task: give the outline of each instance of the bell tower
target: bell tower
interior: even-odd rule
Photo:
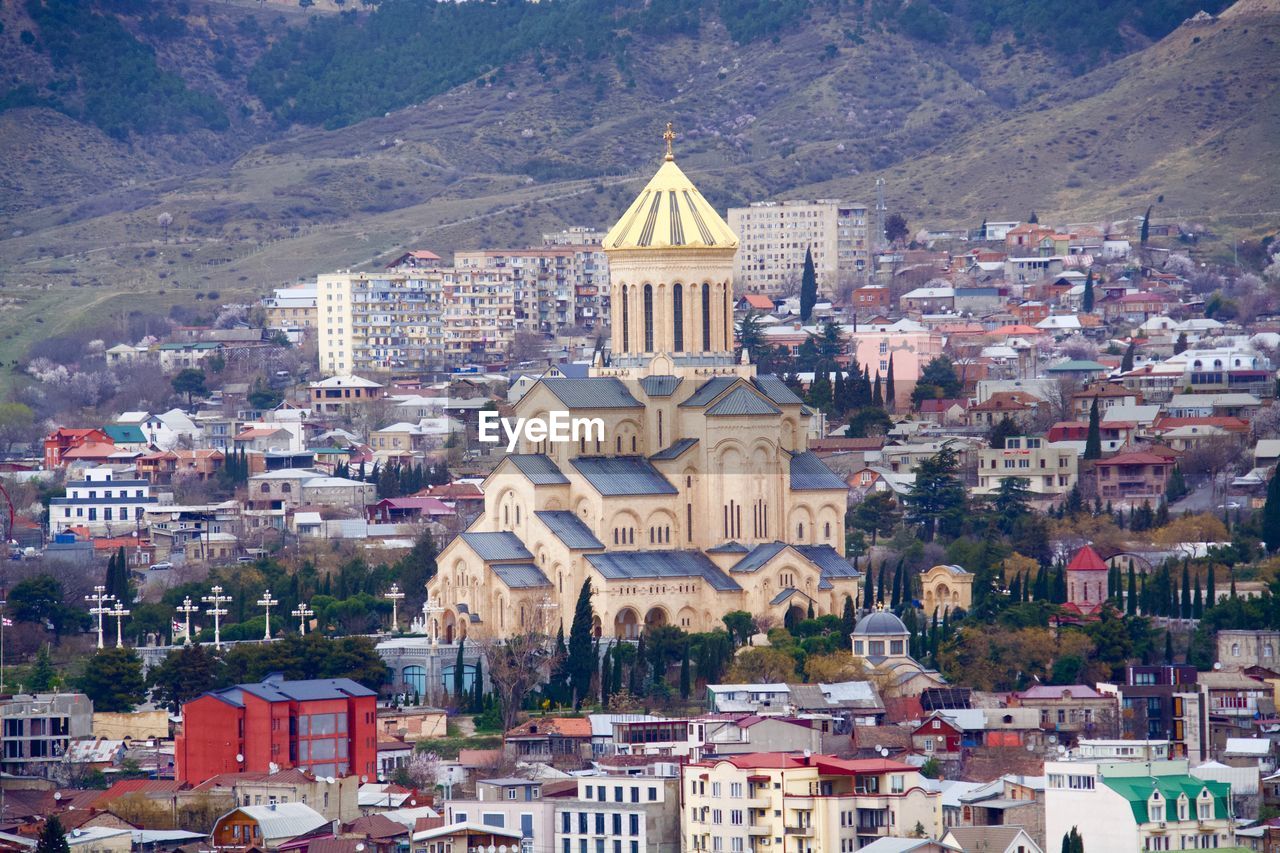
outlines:
[[[734,365],[733,289],[732,280],[733,260],[740,240],[674,161],[672,124],[668,123],[664,134],[665,152],[663,164],[604,239],[603,246],[610,263],[611,368],[646,368],[658,355],[666,355],[675,367],[709,367]]]

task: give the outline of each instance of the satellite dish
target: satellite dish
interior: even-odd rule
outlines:
[[[1213,664],[1213,668],[1215,671],[1223,669],[1222,668],[1222,666],[1221,662],[1216,662]]]
[[[329,784],[336,784],[336,778],[332,776],[329,776],[327,780]]]
[[[55,801],[59,801],[61,800],[62,796],[61,792],[54,792],[53,797]]]
[[[357,853],[362,853],[365,849],[365,845],[362,843],[357,843],[354,848]]]
[[[367,775],[361,775],[360,780],[362,784],[367,783],[369,780]],[[363,845],[357,845],[357,850],[363,850]]]
[[[875,752],[881,752],[882,748],[884,747],[880,744],[876,744],[874,748]]]
[[[883,748],[879,751],[882,757],[887,757],[889,753],[889,752],[888,748]]]
[[[417,805],[416,800],[417,799],[412,799],[409,801],[411,806],[415,806]]]
[[[243,754],[236,753],[235,760],[238,763],[243,763],[244,759]]]
[[[1025,747],[1028,752],[1034,752],[1035,748],[1034,743],[1027,743]]]

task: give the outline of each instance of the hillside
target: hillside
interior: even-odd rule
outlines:
[[[1073,78],[1077,58],[1030,38],[965,32],[955,12],[945,17],[944,47],[896,19],[873,20],[858,4],[805,5],[794,17],[743,44],[711,4],[674,0],[646,5],[700,16],[652,35],[636,28],[592,62],[567,44],[559,55],[527,54],[417,103],[330,129],[280,125],[280,109],[253,96],[253,69],[290,58],[285,48],[306,18],[251,4],[205,7],[155,52],[158,73],[181,72],[190,90],[213,93],[226,108],[227,130],[193,123],[182,132],[112,135],[66,104],[29,106],[0,113],[1,188],[8,199],[0,214],[0,358],[11,362],[44,333],[84,322],[119,327],[125,312],[201,306],[210,290],[224,301],[325,270],[367,263],[411,244],[442,250],[535,242],[541,232],[575,224],[607,225],[653,168],[665,120],[676,123],[678,156],[717,207],[777,195],[834,195],[871,201],[875,176],[887,177],[889,206],[921,224],[1062,213],[1121,216],[1165,194],[1166,216],[1180,209],[1229,226],[1258,228],[1259,220],[1222,220],[1220,212],[1275,210],[1279,0],[1247,0],[1216,22],[1188,25],[1147,47],[1141,19],[1125,22],[1114,62],[1099,54],[1094,71]],[[219,77],[213,69],[230,51],[245,59],[242,70]],[[3,40],[16,39],[13,6],[5,4]],[[308,26],[309,39],[318,28],[356,20],[347,15]],[[124,19],[141,39],[139,18]]]

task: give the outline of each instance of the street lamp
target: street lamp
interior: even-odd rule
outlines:
[[[233,599],[230,595],[223,595],[223,587],[215,584],[211,589],[211,595],[202,597],[202,601],[213,606],[205,611],[207,615],[213,616],[215,627],[215,649],[220,650],[220,617],[225,615],[229,612],[221,605],[228,603]]]
[[[393,609],[393,615],[391,625],[391,632],[394,633],[398,628],[398,602],[404,599],[406,594],[399,589],[398,584],[393,583],[388,592],[384,593],[384,597],[392,601]]]
[[[443,613],[445,608],[440,605],[438,599],[429,595],[427,600],[424,605],[423,611],[428,620],[428,628],[432,646],[437,645],[439,632],[437,615]]]
[[[117,640],[116,647],[120,649],[123,645],[122,640],[122,626],[123,618],[131,613],[130,609],[125,609],[122,602],[117,600],[113,608],[106,614],[115,618],[117,622]]]
[[[194,604],[191,600],[190,596],[186,596],[182,604],[175,608],[176,611],[185,615],[185,632],[184,645],[190,645],[191,641],[191,614],[199,611],[199,605]]]
[[[106,593],[106,587],[102,585],[96,585],[93,594],[84,596],[86,602],[93,602],[94,606],[90,608],[89,614],[97,617],[97,648],[100,650],[104,648],[103,633],[103,616],[111,612],[107,604],[115,600],[115,596]]]
[[[271,640],[270,623],[270,608],[280,603],[278,600],[272,598],[270,590],[266,589],[261,599],[256,602],[259,606],[264,607],[265,613],[265,617],[264,640]]]
[[[307,632],[307,618],[314,615],[314,611],[308,608],[305,602],[300,602],[297,608],[293,611],[291,615],[298,617],[300,621],[300,634],[305,636]]]

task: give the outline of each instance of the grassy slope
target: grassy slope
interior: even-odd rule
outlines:
[[[680,39],[632,53],[636,88],[624,88],[612,67],[574,68],[542,80],[528,66],[509,69],[515,87],[464,87],[413,107],[336,131],[305,130],[254,148],[231,163],[158,174],[132,152],[71,131],[66,121],[38,110],[5,118],[47,123],[99,160],[74,186],[85,194],[95,172],[103,172],[97,192],[22,213],[0,210],[0,360],[18,358],[39,334],[134,308],[161,310],[212,289],[225,301],[329,269],[360,265],[410,245],[440,250],[536,242],[539,233],[573,224],[608,225],[654,167],[662,121],[678,123],[680,160],[719,207],[776,194],[870,199],[875,176],[888,178],[890,207],[906,210],[914,224],[1025,215],[1027,210],[1120,216],[1164,191],[1168,207],[1196,210],[1274,209],[1278,0],[1249,0],[1256,14],[1227,16],[1219,24],[1181,31],[1154,47],[1078,80],[1066,79],[1040,55],[1022,52],[1007,61],[995,47],[952,54],[889,35],[854,46],[841,38],[842,20],[816,22],[804,31],[744,49],[732,45],[718,23],[707,24],[698,44]],[[531,160],[559,163],[579,179],[534,181],[520,170]],[[836,59],[814,62],[814,44],[841,43]],[[163,210],[175,216],[169,243],[163,242],[155,217]],[[999,107],[1012,96],[1030,101],[1012,113]],[[874,171],[895,156],[906,156],[901,165]]]

